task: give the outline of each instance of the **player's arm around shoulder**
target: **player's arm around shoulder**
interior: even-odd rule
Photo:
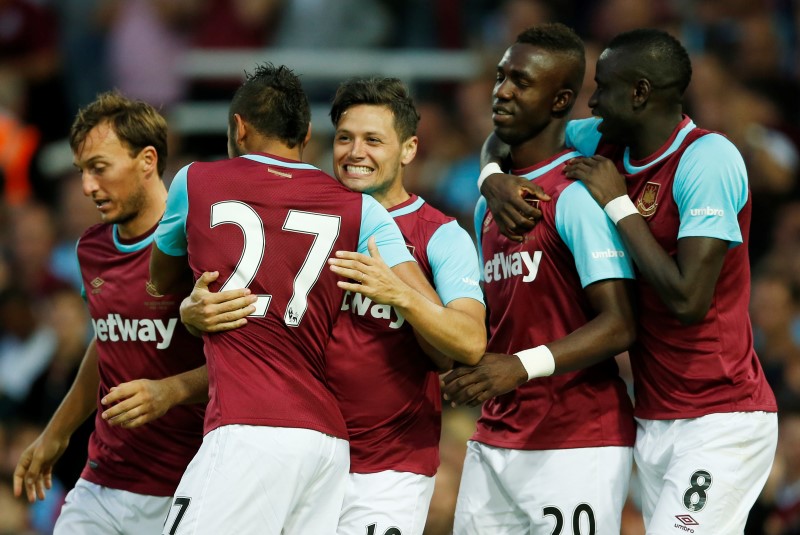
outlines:
[[[540,211],[525,200],[526,195],[546,201],[551,199],[539,186],[524,178],[504,173],[501,166],[509,153],[509,148],[492,132],[485,141],[481,151],[481,171],[477,182],[477,186],[484,198],[502,234],[514,241],[522,241],[522,236],[531,230],[537,221],[542,215]]]
[[[253,296],[248,288],[244,288],[214,292],[209,289],[209,285],[218,279],[219,272],[204,272],[196,282],[190,295],[183,300],[180,307],[181,321],[193,335],[198,336],[203,332],[213,333],[226,331],[238,328],[247,324],[247,317],[255,311],[256,296]]]

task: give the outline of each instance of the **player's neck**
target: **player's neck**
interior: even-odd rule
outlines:
[[[385,191],[378,192],[374,192],[370,195],[383,206],[387,210],[401,204],[409,199],[410,195],[400,183]]]
[[[517,169],[521,169],[534,166],[551,158],[565,149],[565,132],[563,122],[560,129],[547,128],[541,131],[538,135],[523,142],[510,147],[510,152],[513,168]]]
[[[117,224],[117,232],[119,237],[127,240],[134,239],[145,234],[157,224],[159,223],[165,211],[167,195],[167,191],[163,182],[159,178],[158,185],[154,185],[153,191],[149,191],[146,197],[144,204],[134,218],[124,223]]]
[[[261,143],[254,143],[253,146],[246,146],[246,153],[264,153],[286,159],[298,161],[302,161],[302,155],[301,146],[297,145],[292,148],[281,142],[276,140],[262,138]]]
[[[632,136],[630,146],[630,157],[634,160],[644,160],[659,150],[672,136],[676,128],[680,123],[684,119],[680,110],[677,112],[660,114],[649,117],[645,120],[642,120],[637,130],[636,135]]]

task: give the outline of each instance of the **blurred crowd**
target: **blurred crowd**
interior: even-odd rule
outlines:
[[[83,197],[80,181],[62,147],[74,112],[111,87],[160,107],[165,114],[182,101],[227,100],[239,81],[185,79],[178,67],[185,52],[196,49],[265,49],[264,61],[274,49],[417,49],[472,50],[487,59],[471,80],[416,83],[412,86],[421,116],[419,156],[406,172],[407,188],[458,219],[470,233],[480,146],[491,127],[491,93],[497,59],[520,31],[538,22],[559,21],[574,27],[587,43],[587,76],[575,117],[589,116],[588,99],[593,89],[594,61],[606,42],[619,32],[639,27],[660,27],[678,36],[692,54],[694,72],[685,107],[698,126],[726,133],[746,158],[753,199],[753,219],[750,239],[752,275],[751,313],[757,350],[779,402],[780,438],[773,474],[750,517],[747,534],[800,535],[800,162],[800,2],[789,0],[323,0],[0,0],[0,534],[49,534],[66,491],[75,483],[84,462],[91,421],[74,438],[56,470],[57,480],[47,500],[33,506],[12,497],[11,474],[22,449],[35,438],[69,388],[92,333],[82,298],[74,244],[84,228],[99,221],[94,205]],[[426,533],[433,535],[449,533],[465,448],[477,415],[474,410],[445,408],[440,467]],[[225,151],[224,124],[219,135],[185,135],[173,129],[166,182],[188,160],[221,158]],[[624,535],[643,535],[634,482],[624,516]],[[307,156],[312,163],[330,170],[329,137],[316,135]],[[311,95],[326,105],[336,86],[315,86]]]

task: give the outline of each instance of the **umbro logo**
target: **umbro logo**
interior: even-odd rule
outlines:
[[[675,523],[673,527],[683,532],[691,534],[695,533],[695,530],[688,526],[699,526],[699,524],[694,518],[689,515],[677,515],[674,517],[682,523]]]
[[[91,281],[90,284],[92,288],[91,293],[93,294],[97,294],[101,293],[101,288],[100,288],[104,283],[105,281],[99,277],[97,277]]]

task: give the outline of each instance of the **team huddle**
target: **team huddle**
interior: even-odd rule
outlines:
[[[86,230],[77,246],[86,301],[96,330],[72,387],[40,437],[23,452],[14,475],[14,494],[44,500],[55,464],[76,428],[97,410],[85,468],[62,508],[54,534],[261,534],[420,535],[425,526],[439,460],[442,402],[483,407],[475,434],[468,443],[454,519],[454,534],[618,534],[634,463],[647,534],[740,534],[769,473],[777,444],[777,407],[754,349],[748,310],[750,281],[748,250],[751,203],[746,170],[739,152],[723,135],[698,128],[682,110],[682,96],[691,79],[691,64],[683,45],[663,31],[638,29],[613,38],[598,60],[591,120],[568,121],[586,71],[583,42],[562,24],[541,24],[521,33],[499,61],[492,98],[494,130],[483,147],[474,242],[464,228],[403,186],[403,172],[416,156],[418,113],[405,85],[396,78],[351,79],[340,85],[332,104],[334,179],[302,158],[311,135],[309,103],[297,76],[285,66],[261,65],[239,86],[229,106],[228,160],[187,164],[166,188],[162,179],[167,157],[167,123],[151,106],[111,92],[80,110],[69,134],[75,165],[104,222]],[[613,357],[629,352],[635,389],[632,403]]]

